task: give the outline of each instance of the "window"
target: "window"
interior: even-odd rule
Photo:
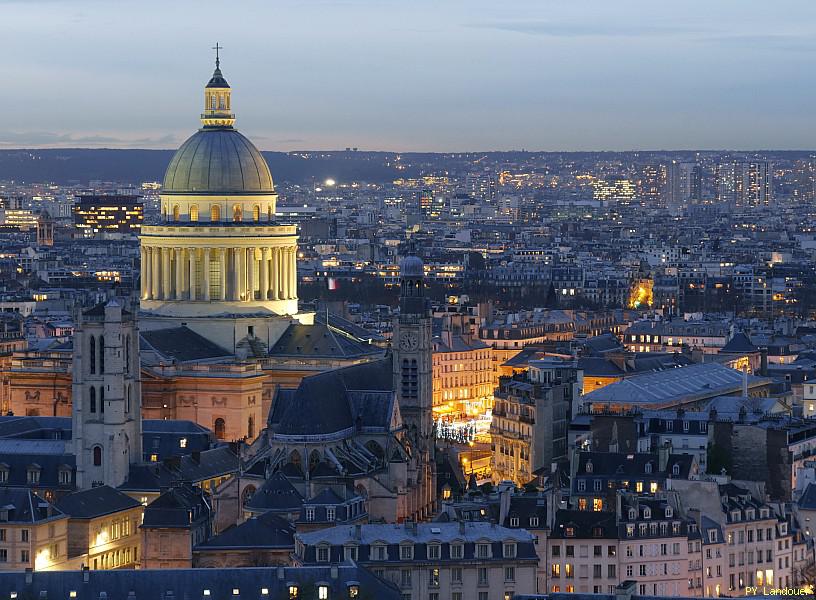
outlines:
[[[327,507],[326,512],[326,520],[329,522],[335,521],[336,515],[336,511],[335,507]]]
[[[429,572],[429,587],[439,587],[440,572],[439,568],[432,568]]]
[[[503,543],[503,558],[516,558],[516,543]]]
[[[400,546],[400,560],[413,560],[413,545],[405,544]]]
[[[458,559],[463,558],[463,544],[454,544],[450,546],[450,552],[451,558]]]
[[[556,545],[557,546],[552,546],[551,551],[552,556],[555,557],[560,557],[561,553],[560,554],[561,547]]]
[[[478,585],[487,585],[489,582],[488,573],[488,569],[481,566],[478,570]]]
[[[427,548],[428,552],[428,559],[435,560],[439,560],[441,555],[440,550],[440,544],[429,544]]]
[[[94,336],[90,336],[89,343],[89,370],[90,374],[95,374],[96,370],[96,341]]]
[[[386,552],[386,547],[382,545],[376,545],[373,549],[373,560],[386,560],[387,553]]]
[[[351,560],[358,561],[358,548],[355,546],[345,546],[344,549],[344,560]]]
[[[405,569],[400,572],[400,581],[402,587],[411,587],[412,583],[411,570]]]
[[[510,526],[513,527],[518,527],[519,525],[519,518],[517,517],[511,517],[510,520]]]
[[[612,564],[611,564],[609,565],[608,566],[607,573],[607,577],[611,579],[615,579],[616,577],[616,565]]]
[[[329,596],[329,593],[328,586],[324,585],[322,585],[318,587],[318,600],[328,600]]]
[[[4,563],[9,561],[8,560],[8,556],[7,549],[0,549],[0,562]]]
[[[490,558],[490,545],[488,544],[481,543],[476,545],[477,555],[478,558]]]
[[[317,558],[317,562],[329,562],[330,550],[328,547],[318,547],[316,552]]]
[[[552,563],[551,566],[551,577],[555,578],[559,578],[560,576],[560,564],[558,563]]]
[[[462,577],[462,568],[458,567],[451,568],[451,579],[452,583],[461,584],[463,580]]]
[[[529,520],[530,527],[534,528],[538,527],[539,520],[537,516],[533,516],[535,517],[530,517],[530,522]]]
[[[30,561],[30,555],[28,550],[22,550],[20,556],[20,561],[24,563],[29,563]]]
[[[566,579],[567,578],[574,578],[574,572],[573,565],[570,563],[565,563],[565,568],[564,570]]]
[[[305,511],[306,521],[314,521],[315,519],[315,508],[313,507],[306,507]]]
[[[210,220],[213,222],[217,222],[221,220],[221,213],[220,206],[216,204],[211,206],[210,215]]]
[[[505,572],[505,581],[507,582],[511,582],[515,581],[515,571],[514,567],[510,566],[511,567],[505,567],[504,574]]]

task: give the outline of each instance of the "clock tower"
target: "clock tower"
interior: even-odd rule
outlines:
[[[421,259],[414,255],[408,255],[400,262],[400,313],[394,324],[392,348],[394,389],[406,431],[405,442],[411,456],[412,467],[410,477],[414,490],[410,499],[412,511],[419,520],[430,516],[436,497],[434,450],[435,436],[433,428],[432,399],[432,321],[429,303],[425,296],[424,265]]]

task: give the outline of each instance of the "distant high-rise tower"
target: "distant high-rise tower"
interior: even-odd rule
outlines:
[[[82,489],[103,485],[117,487],[127,481],[130,465],[142,461],[142,437],[141,400],[138,331],[134,312],[125,309],[115,299],[79,313],[73,341],[73,396],[72,417],[73,442],[77,471],[76,476],[77,486]]]
[[[734,207],[744,208],[770,205],[772,197],[772,174],[771,167],[768,161],[735,161],[722,163],[718,165],[715,181],[717,199],[722,202],[727,202]]]
[[[668,166],[666,184],[666,198],[668,206],[679,207],[687,204],[693,200],[699,200],[702,192],[702,171],[699,164],[691,162],[684,162],[672,161]]]

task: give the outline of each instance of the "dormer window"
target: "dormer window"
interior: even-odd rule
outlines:
[[[314,521],[315,519],[315,511],[314,507],[306,507],[305,511],[306,521]]]
[[[650,508],[646,507],[645,509],[644,507],[643,515],[645,519],[650,519],[651,517],[651,512]]]
[[[518,527],[519,525],[519,518],[517,517],[511,517],[509,521],[511,527]]]
[[[665,510],[665,515],[667,518],[671,518],[673,515],[673,511],[672,507],[668,506]]]
[[[335,521],[336,515],[336,508],[334,507],[327,507],[326,512],[326,521],[331,522]]]
[[[575,531],[574,527],[570,526],[569,526],[565,528],[565,537],[575,537]]]
[[[0,465],[0,483],[4,484],[8,482],[9,478],[9,467],[6,463]]]
[[[708,530],[709,536],[709,542],[712,543],[716,543],[717,541],[717,530],[713,529]]]
[[[652,472],[652,464],[651,462],[647,462],[645,466],[645,473],[647,474],[651,474]]]
[[[741,516],[739,511],[733,511],[731,514],[733,523],[734,522],[738,522],[741,520]]]
[[[412,560],[414,552],[413,544],[402,544],[400,547],[400,560]]]
[[[679,464],[675,463],[672,467],[672,475],[675,475],[679,476],[680,474],[680,468]]]
[[[33,465],[28,467],[27,472],[27,481],[29,485],[35,485],[39,484],[40,478],[41,468],[37,465]]]
[[[427,548],[428,560],[437,560],[441,558],[441,545],[437,543],[428,544]]]
[[[631,521],[635,520],[637,517],[637,513],[635,509],[634,508],[630,508],[628,512],[628,516]]]
[[[755,513],[754,509],[750,509],[746,511],[746,519],[751,520],[755,519]]]
[[[591,460],[588,460],[586,463],[585,468],[587,473],[592,473],[593,471],[593,465]]]
[[[683,422],[683,430],[684,432],[688,432],[689,430],[689,421],[685,420]]]
[[[530,517],[529,523],[530,527],[538,527],[539,521],[538,516],[533,516],[535,517]]]

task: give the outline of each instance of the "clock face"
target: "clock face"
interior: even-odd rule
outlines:
[[[400,348],[404,350],[410,350],[412,351],[418,349],[419,341],[417,335],[414,333],[404,333],[400,338]]]

